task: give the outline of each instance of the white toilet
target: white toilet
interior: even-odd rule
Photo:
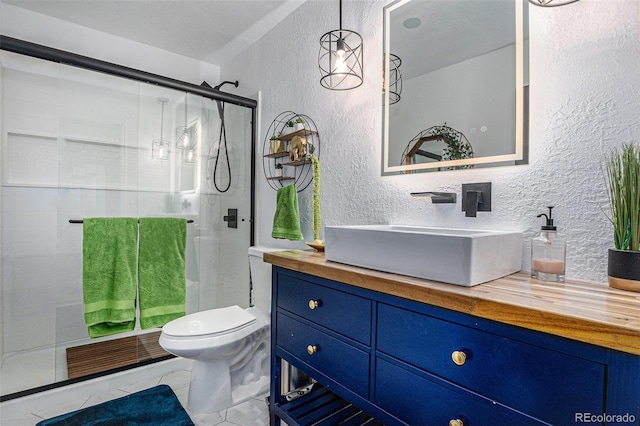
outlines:
[[[190,314],[167,323],[162,329],[159,344],[168,352],[181,357],[194,360],[191,376],[188,403],[188,409],[197,413],[205,413],[219,411],[264,393],[269,390],[270,354],[271,265],[263,262],[263,253],[278,250],[261,247],[249,247],[249,258],[254,306],[246,309],[235,306],[209,310]]]

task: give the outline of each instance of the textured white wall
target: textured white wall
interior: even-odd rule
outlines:
[[[222,69],[222,79],[240,79],[240,91],[247,95],[261,89],[263,94],[260,145],[271,120],[279,113],[288,110],[309,115],[318,125],[322,142],[322,217],[323,225],[387,223],[523,230],[526,236],[523,246],[525,271],[529,269],[529,241],[542,222],[534,216],[545,211],[545,205],[555,205],[556,223],[568,241],[567,276],[602,281],[606,280],[606,249],[611,246],[611,228],[605,215],[607,199],[601,171],[602,155],[609,147],[631,141],[640,142],[640,5],[637,0],[584,0],[564,7],[544,9],[531,7],[530,14],[530,121],[530,165],[524,166],[380,177],[381,138],[382,10],[387,1],[346,0],[343,4],[343,27],[360,32],[364,39],[365,83],[359,88],[345,92],[332,92],[320,87],[317,63],[320,35],[338,27],[338,1],[309,0],[255,45]],[[412,199],[410,191],[455,191],[460,196],[462,182],[493,182],[493,212],[479,214],[479,218],[465,218],[460,205],[433,205],[426,199]],[[271,224],[275,207],[275,191],[259,178],[258,240],[260,244],[304,249],[303,243],[270,239]],[[308,189],[300,198],[303,232],[307,241],[312,239],[309,202],[310,194]]]

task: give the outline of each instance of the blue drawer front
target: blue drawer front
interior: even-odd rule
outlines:
[[[448,425],[450,420],[459,419],[466,425],[482,426],[511,425],[538,425],[543,424],[508,409],[500,405],[432,377],[428,378],[417,375],[386,361],[378,359],[376,367],[375,403],[407,424],[412,426],[423,425]]]
[[[315,368],[339,383],[365,398],[369,396],[369,383],[370,355],[365,352],[281,313],[277,312],[277,336],[276,345],[287,351],[312,367]],[[309,345],[317,346],[317,352],[311,355],[306,351]]]
[[[572,424],[576,412],[604,412],[606,368],[601,364],[496,335],[387,305],[379,304],[378,329],[378,350],[509,406],[540,419],[557,424]],[[463,366],[454,365],[451,356],[452,352],[462,350],[468,356]]]
[[[278,274],[278,307],[289,311],[367,345],[371,343],[371,301],[357,296],[318,285],[283,274]],[[309,301],[318,301],[318,306],[313,309],[309,308]]]

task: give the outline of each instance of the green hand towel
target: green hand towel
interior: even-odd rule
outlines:
[[[303,236],[300,230],[300,224],[297,191],[295,183],[278,189],[277,194],[277,201],[276,210],[273,222],[272,237],[276,238],[294,240],[302,240]]]
[[[83,220],[83,296],[85,307],[85,322],[88,327],[90,337],[99,337],[132,330],[135,326],[136,272],[136,255],[138,226],[136,218],[89,218]]]
[[[139,223],[138,283],[140,310],[140,323],[142,329],[161,327],[172,320],[185,315],[186,287],[185,268],[186,220],[177,218],[140,218]]]

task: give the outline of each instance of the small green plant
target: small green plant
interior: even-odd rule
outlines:
[[[270,140],[278,140],[278,136],[274,135],[273,134],[270,138]]]
[[[298,117],[295,121],[295,123],[304,124],[304,122],[302,118]]]
[[[611,215],[610,219],[614,228],[614,245],[616,249],[627,251],[638,251],[640,244],[640,146],[628,144],[619,149],[614,149],[607,159],[606,168],[608,180]]]
[[[275,164],[275,169],[279,169],[277,170],[283,169],[283,165],[282,163],[279,163]]]

